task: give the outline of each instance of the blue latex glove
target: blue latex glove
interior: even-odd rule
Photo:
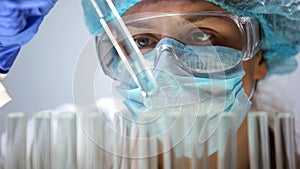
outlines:
[[[57,0],[0,0],[0,73],[7,73],[11,67],[22,45],[26,44],[36,33],[44,17],[54,5]]]

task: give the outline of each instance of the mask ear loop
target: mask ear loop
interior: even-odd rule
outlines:
[[[248,98],[250,99],[248,100],[251,100],[254,94],[256,86],[257,81],[256,80],[254,85],[252,85],[252,87],[251,92]]]
[[[248,40],[248,43],[251,43],[254,45],[251,49],[250,57],[245,58],[242,60],[248,60],[252,58],[252,57],[258,53],[262,46],[262,39],[264,39],[263,33],[260,30],[260,25],[258,21],[256,19],[248,17],[243,17],[245,25],[246,23],[247,36],[247,40],[249,37],[250,42]],[[250,94],[248,98],[251,100],[254,94],[254,93],[256,86],[257,81],[255,81],[254,85],[252,85],[251,93]]]

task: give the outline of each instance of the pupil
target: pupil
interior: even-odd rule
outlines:
[[[137,40],[138,41],[138,45],[141,47],[144,47],[149,44],[149,39],[145,38],[142,38]]]

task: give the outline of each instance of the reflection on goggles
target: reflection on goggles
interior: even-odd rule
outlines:
[[[246,17],[240,17],[228,12],[189,12],[187,13],[170,13],[166,14],[156,13],[148,13],[136,15],[131,15],[123,17],[127,27],[137,45],[144,55],[148,53],[156,48],[158,43],[164,38],[171,38],[187,46],[200,47],[212,47],[212,49],[216,46],[224,47],[239,50],[240,54],[239,58],[236,62],[249,59],[256,53],[260,46],[260,35],[258,22],[252,18]],[[105,33],[101,33],[96,39],[97,50],[104,72],[108,75],[112,77],[116,65],[120,60],[117,55],[113,46],[107,37]],[[117,34],[114,35],[121,45],[122,43],[127,37],[123,37]],[[222,53],[215,52],[216,57],[221,57]],[[130,59],[130,51],[127,51],[127,59]],[[117,21],[111,21],[112,25]],[[190,69],[196,69],[193,65]],[[208,66],[198,66],[199,68]],[[203,72],[208,70],[199,70]],[[190,62],[187,66],[191,66]],[[224,70],[228,67],[224,66]],[[197,54],[201,53],[199,50]],[[198,62],[199,59],[194,61]]]
[[[188,46],[169,38],[164,38],[166,39],[161,40],[155,49],[143,55],[147,59],[152,57],[159,58],[161,53],[165,51],[169,51],[170,55],[176,58],[178,62],[183,63],[184,67],[188,68],[187,72],[193,72],[194,75],[202,74],[223,73],[224,75],[224,71],[228,70],[237,66],[237,65],[241,60],[241,52],[238,50],[226,47],[220,46]]]
[[[87,127],[93,131],[96,137],[90,137],[92,133],[85,133],[87,129],[82,127],[76,120],[76,113],[63,113],[53,116],[48,112],[37,113],[34,117],[34,125],[28,128],[30,132],[26,134],[26,116],[22,113],[11,113],[7,116],[6,123],[6,145],[1,147],[0,152],[5,152],[1,155],[0,168],[11,169],[26,169],[26,167],[34,169],[55,169],[59,168],[64,169],[72,169],[76,168],[80,169],[117,168],[133,168],[154,169],[158,168],[160,160],[165,161],[161,167],[166,168],[173,168],[175,164],[177,168],[184,169],[190,168],[194,169],[199,168],[207,169],[209,167],[207,163],[207,142],[200,144],[197,140],[199,123],[196,123],[185,138],[192,142],[191,147],[186,146],[183,142],[177,145],[172,149],[159,156],[153,156],[139,159],[115,155],[105,151],[94,143],[101,141],[107,145],[113,147],[118,152],[125,151],[128,156],[132,154],[139,154],[146,155],[151,151],[159,150],[159,144],[171,144],[171,140],[167,137],[154,143],[145,141],[136,143],[133,138],[130,143],[125,139],[119,137],[114,133],[106,133],[105,126],[107,122],[103,120],[103,115],[100,113],[87,113],[86,119],[89,125]],[[258,168],[265,169],[270,168],[271,159],[269,145],[270,136],[268,133],[268,127],[267,114],[263,112],[249,113],[248,121],[250,158],[251,168]],[[282,168],[295,168],[294,125],[293,119],[289,113],[281,113],[274,117],[275,130],[276,156],[276,165]],[[219,169],[224,168],[236,169],[236,139],[234,122],[236,117],[229,115],[224,115],[219,126],[219,144],[218,163]],[[111,125],[121,127],[125,135],[133,132],[136,137],[140,137],[147,138],[147,132],[151,129],[146,129],[143,127],[138,128],[139,131],[131,131],[130,127],[121,121],[116,121]],[[193,152],[186,162],[183,154],[173,152],[181,152],[187,150]],[[182,116],[179,120],[183,128],[189,117]],[[205,116],[199,116],[197,122],[201,122]],[[26,140],[30,140],[28,145],[31,147],[26,147]],[[198,152],[194,151],[201,151],[200,156]],[[178,127],[178,131],[183,130]]]

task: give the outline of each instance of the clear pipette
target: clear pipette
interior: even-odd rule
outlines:
[[[119,14],[111,0],[100,0],[105,2],[98,6],[95,0],[90,0],[95,10],[99,17],[100,22],[104,29],[104,30],[111,41],[126,67],[136,84],[137,84],[142,88],[143,92],[143,96],[150,95],[156,88],[156,84],[150,67],[146,67],[146,61],[143,56],[130,34]],[[126,37],[124,41],[122,41],[122,47],[119,43],[114,36],[111,29],[105,20],[105,17],[103,12],[107,12],[104,14],[109,14],[112,18],[116,19],[116,22],[113,22],[111,25],[116,33],[122,37]],[[126,57],[126,53],[130,53],[130,57]]]

